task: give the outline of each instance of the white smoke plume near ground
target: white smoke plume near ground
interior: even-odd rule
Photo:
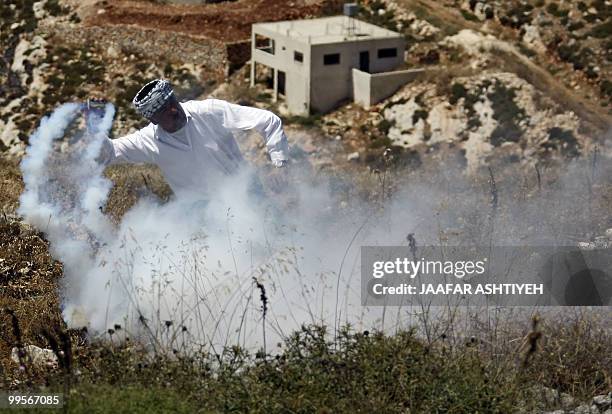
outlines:
[[[571,174],[563,178],[562,192],[522,202],[509,200],[517,188],[486,186],[480,193],[453,173],[448,164],[442,172],[442,185],[425,182],[404,187],[382,210],[364,206],[342,210],[324,186],[302,185],[298,188],[300,204],[282,212],[271,203],[255,204],[248,194],[249,171],[230,178],[213,200],[205,202],[196,194],[187,194],[161,205],[154,197],[144,197],[115,225],[101,212],[112,186],[96,161],[104,136],[111,128],[115,108],[108,104],[104,117],[89,125],[87,133],[77,131],[79,105],[67,103],[43,120],[33,136],[21,166],[26,187],[18,211],[29,223],[45,233],[50,242],[51,254],[65,265],[61,286],[63,314],[69,328],[87,326],[90,333],[104,335],[108,329],[121,327],[121,331],[160,350],[210,348],[217,352],[229,345],[240,345],[254,350],[266,345],[268,350],[303,324],[317,323],[333,328],[349,323],[356,328],[394,330],[412,326],[418,322],[411,307],[390,309],[360,306],[360,245],[406,245],[406,234],[414,232],[420,245],[441,243],[448,227],[461,226],[470,243],[529,244],[528,231],[539,236],[565,231],[561,213],[568,210],[575,221],[580,215],[571,210],[584,187]],[[491,193],[501,191],[500,201],[491,208]],[[553,205],[558,215],[548,214]]]
[[[111,127],[114,108],[108,104],[104,118],[66,145],[59,140],[75,134],[73,122],[78,114],[78,105],[67,103],[43,120],[31,139],[22,167],[26,189],[22,196],[19,211],[26,221],[45,233],[50,241],[51,253],[64,264],[61,295],[64,317],[69,327],[87,326],[90,332],[101,333],[118,325],[131,336],[141,337],[160,347],[200,344],[215,348],[238,344],[252,348],[261,346],[266,339],[273,344],[304,324],[321,323],[334,326],[338,319],[358,323],[365,316],[360,304],[357,258],[360,244],[351,241],[366,218],[361,216],[323,220],[322,208],[328,200],[325,191],[309,186],[301,213],[292,210],[290,217],[265,203],[253,203],[248,193],[249,171],[230,178],[213,200],[204,203],[196,194],[184,195],[163,205],[151,198],[143,198],[123,218],[117,227],[101,212],[112,184],[102,175],[103,167],[96,162],[103,138]],[[337,274],[341,265],[343,269],[339,279]],[[347,245],[352,253],[346,256]]]

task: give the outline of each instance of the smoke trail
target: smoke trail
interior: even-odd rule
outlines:
[[[20,214],[24,215],[31,224],[39,228],[44,228],[50,218],[57,214],[53,205],[50,204],[50,200],[41,199],[42,194],[46,180],[46,162],[52,150],[53,141],[62,137],[65,130],[70,122],[76,117],[79,104],[66,104],[61,106],[49,117],[42,118],[39,129],[30,137],[30,144],[26,151],[26,155],[21,164],[26,190],[20,199]]]
[[[76,133],[78,140],[62,151],[60,139],[66,135],[68,128],[75,128],[81,104],[69,103],[61,106],[48,117],[42,119],[39,127],[30,139],[30,144],[21,165],[24,178],[25,190],[21,197],[18,212],[29,223],[46,233],[51,243],[50,248],[52,254],[64,262],[65,270],[63,282],[63,298],[70,298],[76,287],[83,282],[83,273],[95,265],[96,246],[106,242],[114,237],[114,230],[109,220],[102,214],[101,210],[112,184],[102,176],[103,168],[95,160],[100,150],[105,134],[110,130],[114,113],[114,107],[108,103],[105,109],[104,117],[96,122],[96,128]]]

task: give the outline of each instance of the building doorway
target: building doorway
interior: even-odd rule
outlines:
[[[370,71],[370,66],[369,51],[361,51],[359,57],[359,68],[361,71],[369,73]]]

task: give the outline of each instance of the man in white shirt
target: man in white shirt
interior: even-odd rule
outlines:
[[[176,194],[186,191],[195,192],[209,198],[214,193],[216,186],[223,182],[223,178],[236,174],[244,163],[243,157],[232,133],[233,130],[246,130],[255,129],[263,136],[271,161],[275,167],[282,168],[288,162],[288,148],[287,139],[282,127],[281,119],[270,111],[232,104],[222,100],[210,99],[178,103],[169,81],[158,79],[146,84],[134,97],[133,104],[137,111],[152,123],[136,132],[113,140],[107,139],[101,158],[105,164],[121,162],[139,163],[144,162],[158,165],[167,181]]]

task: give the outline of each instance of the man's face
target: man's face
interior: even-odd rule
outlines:
[[[185,124],[187,119],[184,111],[175,98],[171,97],[165,105],[163,106],[149,119],[153,124],[158,125],[167,132],[172,133],[182,128]]]

